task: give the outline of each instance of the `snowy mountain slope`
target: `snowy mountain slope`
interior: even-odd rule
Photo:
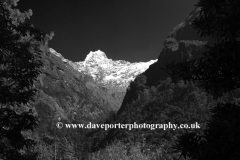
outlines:
[[[50,48],[50,51],[54,54],[59,57],[66,63],[68,63],[74,68],[80,72],[83,72],[93,77],[93,78],[97,83],[102,85],[102,86],[112,90],[113,92],[118,91],[125,92],[126,89],[131,81],[133,81],[136,77],[138,75],[142,73],[149,68],[150,65],[158,61],[156,60],[151,60],[147,62],[139,62],[131,63],[127,61],[121,60],[116,60],[108,59],[105,53],[99,50],[94,52],[91,51],[86,57],[84,61],[76,62],[72,62],[64,58],[61,54],[56,52],[54,49]]]

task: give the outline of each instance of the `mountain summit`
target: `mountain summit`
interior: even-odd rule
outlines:
[[[79,72],[80,71],[84,71],[93,77],[93,79],[97,81],[98,83],[103,85],[104,87],[117,89],[124,90],[128,87],[129,83],[136,78],[136,76],[140,74],[150,67],[150,65],[158,61],[156,60],[151,60],[147,62],[141,62],[131,63],[127,61],[123,60],[116,60],[108,59],[105,53],[99,50],[95,52],[91,52],[88,54],[83,62],[77,62]]]
[[[93,52],[91,51],[86,57],[84,61],[77,62],[73,62],[64,58],[61,54],[55,51],[54,49],[50,48],[50,52],[61,59],[64,63],[68,63],[70,65],[76,70],[81,73],[91,76],[96,83],[102,87],[107,89],[108,93],[111,95],[115,95],[116,99],[116,105],[118,106],[118,110],[121,104],[127,88],[130,82],[134,80],[136,76],[142,73],[148,69],[150,65],[158,61],[157,60],[151,60],[147,62],[139,62],[131,63],[127,61],[123,60],[113,60],[108,58],[104,52],[100,50]]]
[[[117,89],[124,90],[128,87],[129,83],[135,79],[137,75],[141,74],[142,73],[149,68],[149,66],[158,61],[157,60],[151,60],[147,62],[139,62],[131,63],[127,61],[123,60],[116,60],[108,59],[108,58],[104,52],[100,50],[93,52],[91,51],[86,57],[84,61],[76,62],[72,62],[64,58],[61,54],[56,52],[54,49],[50,48],[50,52],[59,57],[65,62],[70,63],[74,68],[80,72],[84,72],[89,75],[93,77],[93,79],[104,86],[109,88],[109,87]]]
[[[93,60],[94,61],[98,62],[108,59],[106,55],[103,51],[99,50],[98,51],[92,52],[92,51],[86,56],[85,61],[86,62]]]

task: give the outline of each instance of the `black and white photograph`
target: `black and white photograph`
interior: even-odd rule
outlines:
[[[0,160],[240,160],[240,0],[235,0],[0,0]]]

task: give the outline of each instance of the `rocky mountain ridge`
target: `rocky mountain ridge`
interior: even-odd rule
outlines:
[[[171,63],[175,60],[175,63],[180,62],[187,60],[197,59],[203,56],[201,54],[209,49],[205,45],[213,45],[213,40],[208,37],[201,37],[197,32],[191,25],[192,21],[199,16],[200,12],[200,8],[196,7],[187,17],[183,22],[174,27],[167,37],[164,43],[164,47],[160,53],[159,57],[157,62],[149,66],[147,70],[135,78],[134,83],[140,80],[143,75],[147,80],[143,83],[150,88],[153,87],[157,87],[162,81],[166,80],[168,76],[165,70],[160,68],[165,68],[167,63]],[[135,99],[131,96],[134,94],[137,94],[138,91],[136,91],[130,88],[126,93],[122,105],[118,111],[118,114],[122,113],[127,108],[127,104],[133,103]]]
[[[50,48],[50,51],[54,54],[59,57],[64,61],[62,62],[68,63],[74,68],[80,72],[90,75],[96,82],[102,86],[115,91],[120,91],[124,92],[128,86],[130,82],[134,80],[136,77],[138,75],[145,71],[150,65],[158,61],[157,60],[151,60],[147,62],[139,62],[131,63],[127,61],[123,60],[116,60],[108,59],[108,58],[105,53],[99,50],[94,52],[91,51],[86,57],[84,61],[76,62],[72,62],[64,58],[61,54],[56,52],[54,49]]]
[[[197,17],[199,16],[200,12],[200,8],[196,7],[187,17],[183,22],[174,27],[166,39],[164,43],[164,47],[161,52],[158,58],[158,61],[152,65],[144,72],[141,74],[147,77],[147,80],[146,85],[150,86],[155,85],[160,81],[165,80],[168,75],[166,74],[165,70],[159,69],[161,68],[165,68],[167,63],[171,63],[175,60],[175,63],[184,61],[185,60],[191,60],[196,58],[197,59],[203,56],[201,54],[209,49],[205,46],[207,45],[211,45],[213,44],[213,40],[211,38],[207,37],[200,37],[200,36],[197,32],[191,25],[192,21]]]

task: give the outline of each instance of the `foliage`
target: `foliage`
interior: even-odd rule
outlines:
[[[64,138],[58,141],[57,154],[57,158],[61,158],[60,157],[63,159],[73,159],[75,158],[73,145],[71,144],[70,143],[67,139],[68,138]]]
[[[200,16],[193,21],[192,24],[193,28],[195,28],[201,36],[209,36],[215,40],[214,46],[207,46],[210,50],[204,53],[203,52],[203,57],[198,60],[193,60],[175,64],[174,62],[167,65],[167,72],[170,74],[174,81],[177,81],[180,77],[185,81],[199,82],[203,88],[205,88],[207,92],[212,93],[216,98],[221,97],[224,92],[230,91],[234,89],[239,88],[240,84],[239,81],[240,75],[239,71],[240,67],[239,59],[240,61],[240,7],[239,9],[240,3],[238,0],[229,1],[227,0],[214,0],[210,1],[204,0],[200,0],[196,6],[201,7]]]
[[[240,109],[239,105],[229,103],[225,104],[219,104],[214,108],[211,111],[213,114],[210,119],[207,126],[208,128],[205,130],[203,135],[198,135],[193,132],[189,133],[187,132],[179,137],[174,146],[176,152],[182,151],[181,152],[185,159],[187,157],[196,160],[214,159],[219,160],[231,159],[235,160],[240,158],[240,149],[239,145],[240,141],[240,118],[239,120]]]
[[[157,158],[160,154],[159,155],[159,150],[154,153],[152,150],[151,154],[146,154],[142,153],[141,150],[142,146],[138,143],[139,144],[132,144],[128,146],[123,143],[120,141],[116,141],[111,145],[104,149],[94,153],[91,153],[89,160],[110,160],[108,159],[115,160],[120,160],[118,159],[127,160],[148,160]]]
[[[55,147],[53,142],[55,141],[48,137],[43,137],[35,146],[35,150],[38,154],[38,155],[37,159],[40,160],[44,159],[45,160],[52,160],[54,156]]]
[[[170,79],[164,81],[157,86],[153,86],[149,89],[145,84],[144,77],[140,77],[140,79],[131,84],[131,88],[132,98],[135,97],[135,99],[126,103],[125,109],[117,115],[113,115],[104,123],[111,124],[132,124],[135,122],[138,124],[162,124],[170,122],[177,124],[185,123],[189,124],[197,122],[201,124],[201,129],[197,129],[197,133],[202,133],[206,126],[206,122],[209,116],[209,109],[216,103],[205,92],[198,88],[192,83],[184,84],[182,81],[177,84],[173,84]],[[170,129],[165,130],[161,129],[157,129],[153,130],[149,129],[133,129],[129,131],[128,129],[109,129],[108,131],[104,131],[99,129],[86,134],[93,147],[89,150],[94,152],[111,144],[116,140],[120,140],[123,144],[134,143],[144,143],[143,138],[146,138],[146,145],[145,150],[156,148],[160,148],[164,145],[162,152],[163,156],[170,156],[172,159],[175,155],[172,152],[171,145],[178,134],[183,133],[183,130],[179,129],[174,130]]]
[[[10,19],[11,14],[9,10],[5,6],[2,2],[1,4],[1,40],[0,38],[1,46],[1,55],[0,59],[1,67],[1,79],[0,83],[1,87],[0,98],[0,102],[3,104],[8,104],[12,105],[16,103],[22,103],[26,104],[29,100],[29,97],[33,97],[33,96],[37,89],[32,88],[34,80],[35,80],[40,72],[40,67],[42,66],[40,54],[41,52],[32,41],[21,40],[27,35],[32,36],[34,35],[36,40],[41,40],[43,33],[38,31],[28,24],[23,23],[23,24],[14,25],[11,18]]]
[[[26,18],[29,18],[32,14],[31,10],[22,14],[18,9],[13,9],[12,7],[17,5],[18,0],[1,0],[0,3],[0,149],[0,159],[35,159],[37,154],[33,152],[32,148],[35,143],[34,140],[23,135],[23,131],[33,130],[37,124],[37,117],[33,115],[32,110],[28,108],[32,101],[34,101],[34,96],[37,91],[34,86],[34,82],[40,73],[40,68],[42,67],[41,54],[46,48],[47,41],[51,39],[51,36],[47,35],[39,29],[35,29],[32,25],[24,22]],[[27,108],[23,108],[23,105],[28,106]]]
[[[233,93],[233,90],[240,88],[239,80],[240,76],[239,71],[240,67],[239,63],[240,57],[240,7],[239,9],[240,3],[238,0],[227,1],[229,0],[215,0],[211,1],[203,0],[199,0],[197,6],[201,8],[200,16],[193,21],[192,25],[198,32],[202,36],[209,36],[215,40],[215,46],[207,46],[209,49],[200,60],[186,61],[182,63],[167,65],[168,72],[175,81],[181,78],[185,81],[189,81],[198,82],[200,87],[204,88],[208,92],[212,94],[216,98],[222,97],[227,92]],[[209,121],[208,121],[206,130],[204,130],[204,134],[190,133],[187,132],[179,137],[174,146],[176,152],[180,152],[185,158],[189,158],[195,160],[211,160],[240,159],[239,135],[240,131],[240,118],[239,120],[240,109],[239,104],[230,102],[225,103],[218,103],[214,108],[210,110],[212,114]]]

